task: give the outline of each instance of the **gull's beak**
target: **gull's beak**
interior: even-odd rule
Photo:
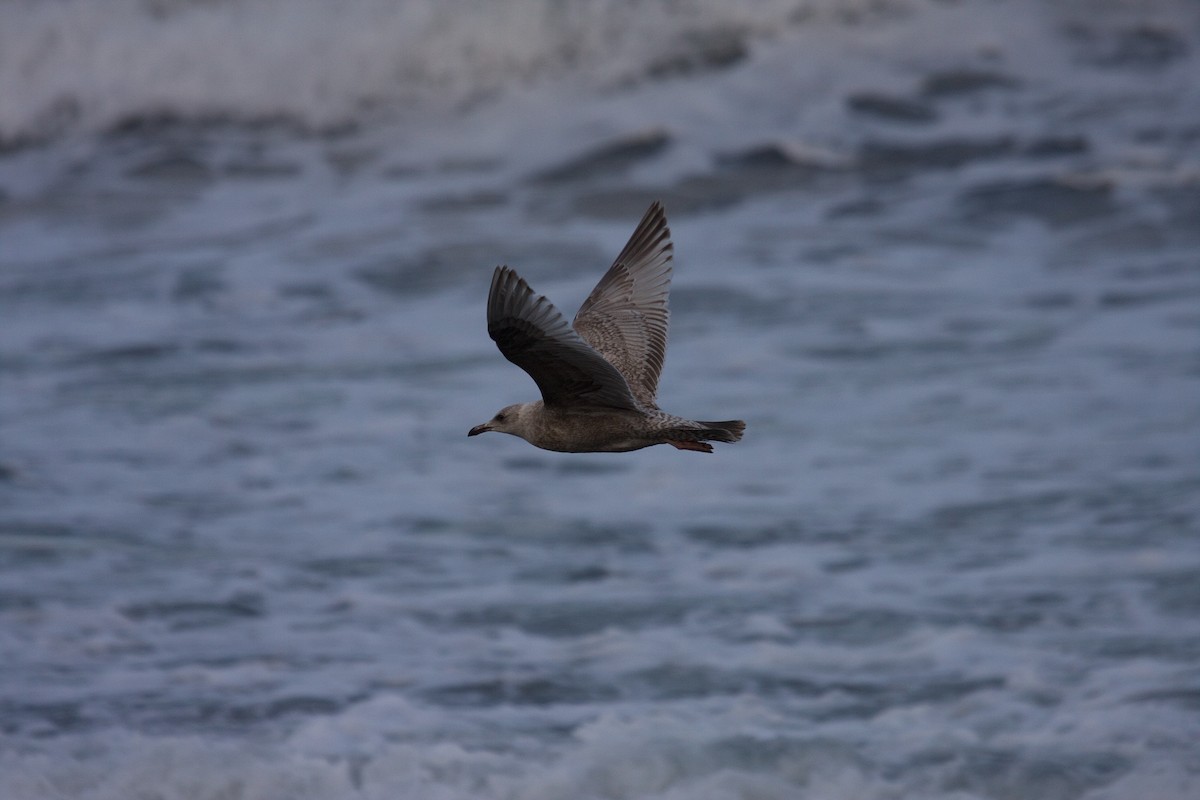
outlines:
[[[471,428],[467,434],[469,437],[493,430],[489,424],[485,423]]]

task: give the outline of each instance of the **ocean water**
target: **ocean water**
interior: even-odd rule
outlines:
[[[799,0],[757,3],[600,1],[9,0],[0,4],[0,797],[5,800],[648,799],[1190,800],[1200,795],[1200,10],[1191,0]],[[494,265],[507,262],[571,315],[654,198],[665,202],[676,248],[671,339],[659,400],[681,416],[748,421],[746,439],[708,456],[661,447],[620,455],[559,455],[506,436],[465,437],[504,404],[536,398],[534,383],[501,357],[485,333],[484,301]]]

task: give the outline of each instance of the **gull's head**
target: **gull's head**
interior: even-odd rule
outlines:
[[[526,439],[525,433],[530,414],[529,409],[533,404],[527,403],[508,405],[495,414],[493,418],[486,423],[474,427],[468,433],[468,437],[491,431],[506,433]]]

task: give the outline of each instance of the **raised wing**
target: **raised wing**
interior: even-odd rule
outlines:
[[[488,333],[505,357],[528,373],[538,386],[546,406],[600,406],[636,410],[637,406],[625,379],[618,370],[578,335],[548,299],[534,293],[524,279],[506,266],[496,267],[489,293],[487,309]]]
[[[579,335],[623,375],[633,394],[644,407],[656,408],[657,387],[665,356],[669,319],[668,296],[672,271],[673,247],[662,204],[657,201],[650,206],[625,247],[582,305],[572,324]]]

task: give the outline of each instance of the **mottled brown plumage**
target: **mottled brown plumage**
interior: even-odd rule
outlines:
[[[669,319],[668,298],[672,273],[673,248],[662,205],[656,202],[648,209],[628,243],[582,305],[573,322],[574,329],[597,351],[623,375],[636,399],[644,408],[656,408],[657,385],[665,357]]]
[[[582,305],[571,326],[547,298],[536,294],[522,278],[505,265],[495,269],[487,303],[488,332],[504,356],[529,374],[542,392],[542,401],[507,406],[490,421],[471,430],[468,436],[495,430],[516,435],[541,448],[566,452],[620,452],[666,443],[681,449],[712,452],[706,441],[737,442],[746,426],[742,421],[705,422],[676,417],[660,410],[656,399],[658,381],[664,361],[669,317],[668,302],[673,250],[663,208],[657,201],[649,208],[625,248]]]

